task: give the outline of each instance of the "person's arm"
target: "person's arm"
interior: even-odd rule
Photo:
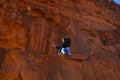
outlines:
[[[61,48],[57,46],[55,48],[59,49]]]
[[[60,47],[55,45],[53,41],[52,46],[55,48],[60,49]]]

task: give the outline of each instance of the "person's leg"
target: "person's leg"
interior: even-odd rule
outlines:
[[[64,48],[64,54],[67,54],[67,48]]]
[[[70,48],[66,48],[67,50],[67,54],[70,55],[71,55],[71,53]]]
[[[62,49],[61,47],[58,51],[58,55],[61,55],[61,51]]]
[[[61,52],[64,56],[65,52],[65,48],[62,48]]]

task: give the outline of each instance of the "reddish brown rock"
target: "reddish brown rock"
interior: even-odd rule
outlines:
[[[13,21],[6,21],[5,19],[1,19],[0,22],[1,26],[0,24],[0,34],[1,32],[0,37],[0,47],[7,48],[15,48],[13,47],[25,49],[26,42],[26,38],[25,33],[26,35],[25,27],[24,27],[21,25]]]
[[[105,0],[2,0],[0,3],[0,48],[0,80],[120,80],[120,23],[120,6],[115,4],[113,1]],[[71,49],[71,54],[72,52],[71,58],[64,56],[57,56],[57,50],[52,47],[52,42],[55,42],[56,45],[60,45],[62,37],[67,37],[71,37],[72,42]]]
[[[90,55],[86,55],[85,53],[82,53],[78,54],[72,54],[70,57],[70,59],[75,60],[82,60],[80,61],[86,60],[90,58]]]

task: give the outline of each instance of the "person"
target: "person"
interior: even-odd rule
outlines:
[[[69,56],[71,55],[70,47],[71,43],[71,39],[69,38],[63,38],[62,41],[63,42],[61,46],[56,46],[53,41],[53,45],[52,43],[53,47],[57,48],[58,50],[58,55],[62,55],[61,54],[65,55],[65,54]]]

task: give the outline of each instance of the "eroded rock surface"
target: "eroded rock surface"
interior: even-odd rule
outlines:
[[[119,17],[120,11],[120,6],[115,4],[113,1],[105,0],[2,0],[0,3],[0,61],[0,80],[120,80],[120,15]],[[67,36],[71,37],[72,41],[71,49],[72,51],[72,55],[71,59],[65,56],[57,56],[57,50],[53,48],[51,44],[52,44],[53,40],[57,46],[61,44],[61,38]]]

